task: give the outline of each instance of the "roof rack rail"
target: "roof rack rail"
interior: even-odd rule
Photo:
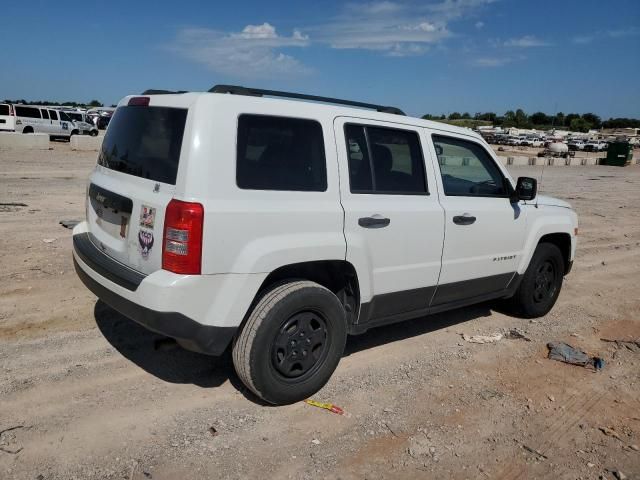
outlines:
[[[178,94],[189,93],[186,91],[174,91],[155,89],[148,89],[141,93],[143,94],[140,95],[153,95],[172,94]]]
[[[231,85],[216,85],[209,90],[210,93],[225,93],[238,95],[255,96],[267,96],[289,98],[336,104],[364,108],[373,109],[379,112],[401,115],[406,115],[403,111],[398,108],[389,106],[385,106],[355,101],[319,96],[289,92],[251,88]]]

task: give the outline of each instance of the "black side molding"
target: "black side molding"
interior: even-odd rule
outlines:
[[[73,236],[73,248],[79,258],[97,273],[111,281],[131,291],[135,291],[146,276],[129,268],[106,255],[92,242],[88,233],[82,233]]]

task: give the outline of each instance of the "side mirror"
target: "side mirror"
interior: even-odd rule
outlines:
[[[537,191],[537,180],[533,178],[527,177],[519,177],[517,181],[515,193],[517,200],[523,200],[527,201],[532,200],[536,197]]]

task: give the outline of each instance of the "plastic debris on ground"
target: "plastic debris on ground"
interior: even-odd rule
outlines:
[[[69,229],[73,229],[76,225],[80,223],[80,221],[78,220],[62,220],[58,223],[61,225],[65,228]]]
[[[493,343],[500,341],[503,337],[503,334],[485,335],[476,335],[470,336],[462,333],[463,340],[470,343],[476,343],[480,344]]]
[[[532,340],[527,337],[520,331],[516,328],[513,329],[510,329],[506,334],[505,332],[504,338],[512,340],[523,340],[529,342]]]
[[[599,357],[591,357],[586,353],[562,342],[549,342],[547,346],[549,350],[548,357],[550,359],[570,364],[591,368],[595,370],[599,370],[603,368],[605,364],[604,360]]]
[[[340,415],[344,415],[345,413],[342,408],[330,403],[324,403],[315,401],[311,399],[304,400],[305,404],[327,410],[333,413]]]

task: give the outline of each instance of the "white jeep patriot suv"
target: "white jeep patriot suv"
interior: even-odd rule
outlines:
[[[361,334],[370,328],[493,299],[507,299],[512,311],[527,318],[545,315],[556,302],[564,277],[571,268],[576,247],[577,215],[566,202],[537,194],[536,180],[522,176],[515,183],[484,140],[470,130],[405,116],[398,109],[343,100],[230,86],[216,86],[206,93],[152,91],[122,99],[109,126],[87,188],[86,219],[73,230],[74,264],[83,283],[108,305],[151,330],[176,339],[184,348],[219,356],[231,345],[236,372],[249,389],[268,402],[281,405],[306,398],[326,384],[341,358],[348,334]]]

